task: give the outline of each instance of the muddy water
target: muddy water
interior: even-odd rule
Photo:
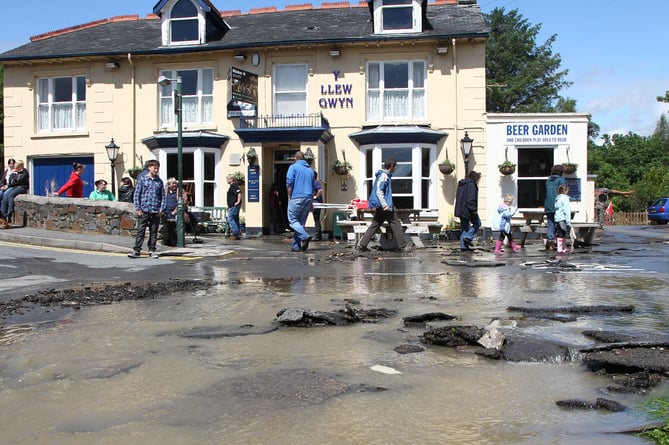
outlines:
[[[426,352],[402,355],[393,350],[398,344],[417,343],[422,330],[402,327],[401,317],[439,310],[459,317],[458,323],[485,326],[495,317],[508,318],[507,305],[635,304],[640,308],[635,314],[602,318],[581,318],[575,323],[524,321],[515,329],[527,335],[561,340],[574,348],[593,344],[579,333],[586,329],[611,328],[646,332],[667,331],[667,304],[664,280],[647,264],[588,255],[577,259],[594,268],[586,273],[563,273],[511,263],[504,267],[478,268],[447,266],[433,257],[337,262],[312,275],[308,258],[302,265],[304,278],[263,278],[248,265],[214,262],[198,272],[225,283],[207,291],[91,308],[72,313],[66,320],[35,327],[0,349],[0,411],[3,444],[410,444],[595,444],[643,444],[634,436],[603,433],[641,424],[647,419],[636,407],[644,396],[609,394],[603,389],[610,381],[585,370],[579,363],[511,363],[489,360],[438,346],[426,346]],[[363,308],[385,307],[399,311],[395,318],[347,327],[285,328],[266,333],[277,311],[291,306],[332,311],[344,307],[344,298],[357,298]],[[612,398],[631,408],[622,413],[562,410],[555,405],[555,400],[571,398],[594,400],[598,397]],[[206,328],[213,332],[258,334],[193,339],[182,334]],[[393,368],[402,374],[389,375],[370,370],[375,364]],[[287,257],[270,260],[294,268],[296,259]],[[364,387],[384,387],[385,391],[347,390]],[[653,390],[656,396],[667,391],[664,387]]]

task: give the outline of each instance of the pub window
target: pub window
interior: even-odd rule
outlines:
[[[170,42],[174,44],[194,43],[198,43],[200,39],[199,32],[198,8],[189,0],[179,0],[173,7],[170,13]]]
[[[428,209],[434,207],[433,202],[436,191],[430,176],[430,165],[435,156],[436,146],[413,145],[399,146],[382,145],[365,148],[365,164],[361,170],[365,172],[364,185],[364,196],[368,196],[371,191],[376,174],[383,166],[383,160],[389,157],[395,158],[398,163],[395,171],[392,176],[392,183],[393,203],[396,208],[403,209]]]
[[[545,185],[554,162],[554,148],[518,148],[517,180],[518,196],[518,207],[523,208],[532,208],[543,207],[546,195]]]
[[[213,69],[198,69],[194,70],[161,71],[161,75],[170,78],[182,77],[182,116],[183,124],[190,125],[205,125],[213,122]],[[175,98],[176,82],[172,82],[169,86],[159,86],[160,106],[160,127],[172,127],[176,125],[175,105]]]
[[[217,149],[205,148],[194,148],[186,147],[182,153],[182,159],[183,189],[187,192],[188,205],[201,206],[216,206],[216,166],[218,159],[216,152]],[[172,177],[178,178],[178,149],[171,148],[166,150],[166,165],[160,169],[164,174],[165,179]]]
[[[367,120],[415,120],[424,118],[426,113],[425,62],[421,60],[413,61],[369,62],[367,73]]]
[[[85,130],[86,126],[86,80],[84,76],[76,76],[74,77],[66,77],[44,78],[37,79],[37,118],[38,132],[42,133],[49,132],[72,132]]]
[[[375,33],[399,33],[420,32],[422,27],[421,0],[375,0],[374,17]]]
[[[288,65],[278,65],[274,67],[274,114],[280,116],[303,115],[307,115],[307,65],[303,64],[290,64]]]

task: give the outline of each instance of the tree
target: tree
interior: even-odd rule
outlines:
[[[669,103],[669,90],[667,90],[664,96],[657,96],[657,101],[667,103]]]
[[[664,95],[665,96],[657,96],[657,100],[658,102],[669,103],[669,90],[667,90]],[[669,111],[668,112],[669,114]]]
[[[556,34],[537,47],[536,38],[541,26],[529,24],[525,18],[515,9],[506,14],[504,8],[496,8],[490,13],[483,16],[491,30],[486,45],[486,73],[488,85],[487,98],[487,112],[558,112],[558,107],[565,111],[575,109],[575,101],[563,98],[558,94],[560,90],[572,84],[565,80],[569,70],[560,70],[561,58],[559,54],[553,54],[551,47],[556,38]]]

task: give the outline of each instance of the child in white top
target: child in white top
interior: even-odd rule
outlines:
[[[566,185],[560,185],[558,188],[558,192],[555,204],[555,237],[557,240],[557,253],[568,253],[566,238],[570,235],[571,227],[571,208],[568,193],[570,188]]]
[[[517,207],[513,206],[514,200],[513,194],[509,193],[505,195],[505,196],[502,202],[500,202],[493,226],[499,229],[500,233],[499,238],[496,242],[495,247],[495,254],[499,255],[503,254],[502,247],[505,236],[508,240],[509,244],[514,252],[517,252],[521,247],[514,243],[511,231],[511,218],[517,211]]]

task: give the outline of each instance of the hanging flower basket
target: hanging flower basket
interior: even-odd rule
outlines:
[[[577,170],[577,164],[569,163],[563,163],[562,165],[564,169],[564,171],[563,169],[564,174],[574,174]]]
[[[511,163],[507,161],[505,161],[505,162],[499,165],[498,167],[501,174],[507,176],[512,174],[515,173],[516,167],[516,165]]]
[[[439,163],[438,167],[441,173],[445,174],[446,175],[450,174],[454,171],[455,167],[452,163],[449,162]]]
[[[244,185],[245,181],[245,177],[244,174],[239,171],[237,171],[233,173],[235,179],[238,185]]]
[[[352,168],[351,164],[347,161],[342,161],[336,160],[332,168],[333,171],[337,174],[343,176],[345,176],[349,174],[349,172]]]
[[[143,170],[143,168],[139,167],[133,167],[127,170],[127,174],[133,179],[136,180],[138,176]]]

